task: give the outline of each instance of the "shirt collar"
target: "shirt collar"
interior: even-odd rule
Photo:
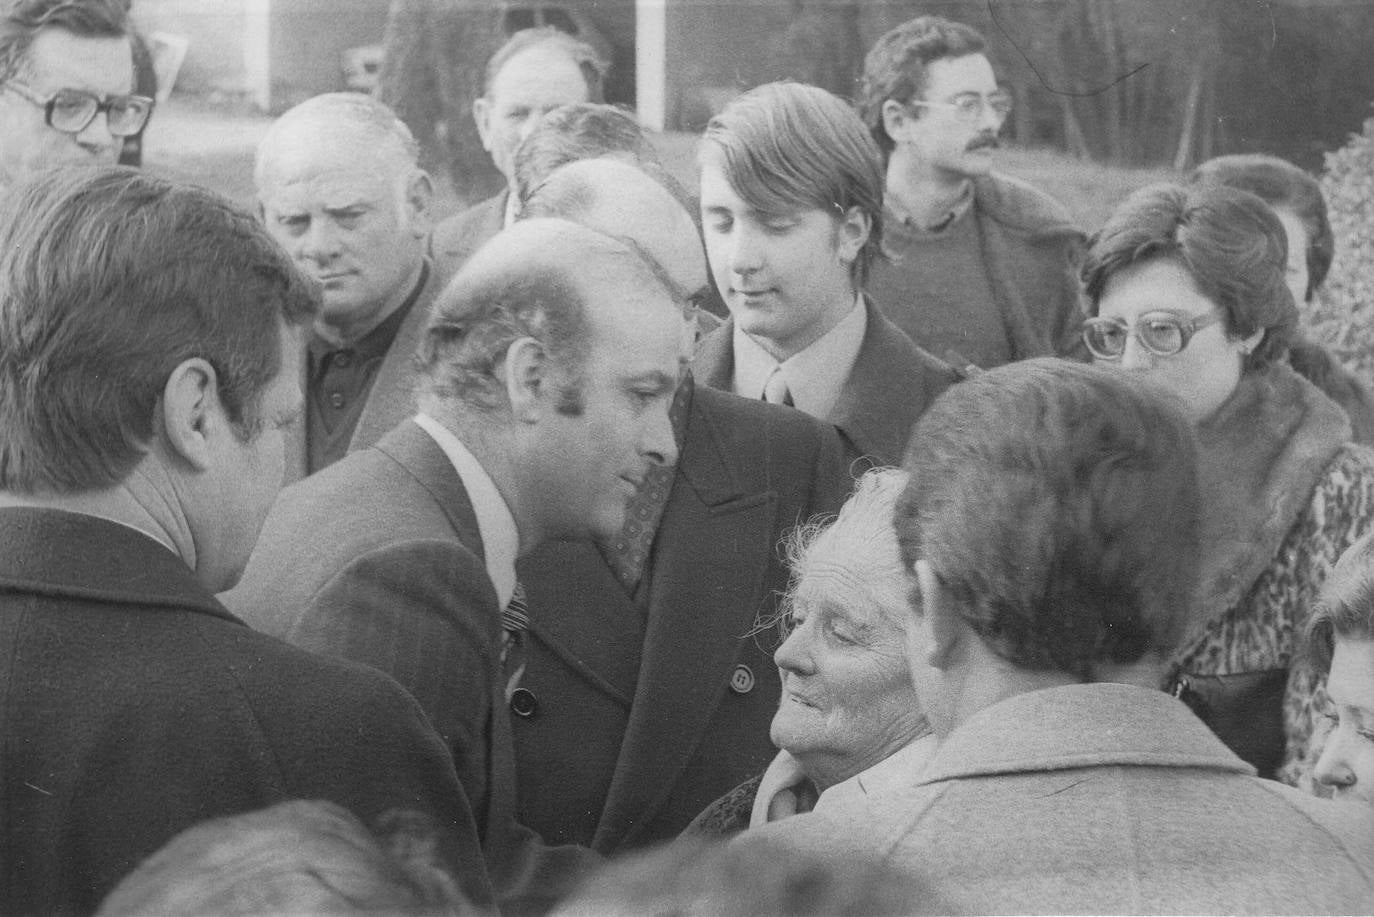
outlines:
[[[774,367],[778,367],[787,384],[795,407],[815,417],[824,418],[832,411],[862,347],[867,325],[867,312],[860,294],[853,308],[829,331],[802,351],[779,363],[736,323],[733,329],[732,343],[734,355],[734,393],[758,400]]]
[[[962,191],[945,212],[930,224],[923,226],[917,223],[912,215],[900,208],[891,196],[887,202],[887,208],[897,222],[910,229],[926,233],[939,233],[947,229],[952,225],[971,208],[974,199],[973,190],[973,181],[965,181]]]
[[[518,529],[508,506],[495,484],[476,458],[453,433],[428,415],[420,412],[413,420],[430,435],[449,459],[466,490],[473,507],[482,541],[486,568],[496,590],[499,604],[503,609],[509,604],[516,585],[515,563],[519,545]]]

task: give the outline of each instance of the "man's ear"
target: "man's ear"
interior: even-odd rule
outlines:
[[[947,588],[940,580],[927,560],[916,560],[914,570],[920,593],[920,607],[917,611],[916,626],[921,628],[920,636],[924,644],[925,659],[921,661],[935,669],[945,670],[953,658],[963,630],[958,612],[957,604]]]
[[[895,100],[889,99],[882,103],[880,111],[882,123],[889,137],[895,142],[915,119],[908,108]]]
[[[205,471],[211,466],[213,453],[211,440],[221,432],[219,428],[227,422],[219,396],[217,374],[208,362],[200,358],[191,358],[177,365],[167,379],[160,404],[161,418],[161,433],[170,452],[184,461],[197,471]]]
[[[852,206],[842,214],[837,230],[837,252],[841,261],[847,264],[853,263],[869,237],[872,227],[872,216],[857,206]]]
[[[536,423],[544,409],[540,399],[548,387],[548,358],[542,343],[531,337],[521,337],[511,344],[505,357],[504,366],[507,394],[513,415],[518,422]]]
[[[472,114],[483,147],[489,154],[491,151],[491,136],[489,120],[491,109],[489,101],[483,96],[473,101]]]
[[[424,239],[432,229],[432,217],[431,208],[434,192],[432,179],[424,170],[416,169],[408,179],[405,195],[405,206],[409,218],[410,232],[417,239]]]

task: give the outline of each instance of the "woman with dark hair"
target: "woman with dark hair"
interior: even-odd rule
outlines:
[[[1150,186],[1129,197],[1094,238],[1082,272],[1090,314],[1082,335],[1097,362],[1142,374],[1178,396],[1198,431],[1202,506],[1201,581],[1190,634],[1173,660],[1169,687],[1187,699],[1222,739],[1264,775],[1297,784],[1310,773],[1316,675],[1293,648],[1327,569],[1374,520],[1374,453],[1350,443],[1351,427],[1345,412],[1284,362],[1299,315],[1285,279],[1286,252],[1283,226],[1268,205],[1249,193],[1216,184]]]
[[[1212,158],[1198,167],[1189,178],[1194,183],[1212,183],[1249,191],[1273,208],[1285,232],[1288,253],[1286,280],[1296,302],[1311,302],[1317,294],[1331,266],[1334,253],[1334,236],[1327,214],[1326,204],[1318,181],[1302,169],[1282,159],[1264,154],[1238,154]],[[1289,343],[1288,364],[1345,409],[1350,418],[1355,442],[1374,444],[1374,393],[1355,375],[1344,367],[1329,349],[1298,332]]]

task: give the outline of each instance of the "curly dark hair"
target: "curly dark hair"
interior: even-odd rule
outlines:
[[[897,26],[880,37],[866,55],[856,108],[886,159],[895,145],[883,125],[882,106],[888,99],[904,103],[920,97],[925,88],[925,68],[935,60],[960,57],[985,52],[986,44],[982,35],[970,26],[936,16],[922,16]]]

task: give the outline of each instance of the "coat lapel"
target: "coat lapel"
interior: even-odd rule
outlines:
[[[934,398],[955,379],[955,375],[945,364],[920,350],[904,333],[880,314],[866,296],[867,326],[858,357],[835,406],[827,420],[835,424],[863,455],[870,456],[884,464],[900,464],[912,427]]]
[[[547,542],[517,565],[530,608],[540,611],[529,626],[536,638],[575,672],[628,710],[632,703],[644,637],[644,617],[591,540]],[[562,607],[571,602],[577,605],[576,613],[563,613]]]
[[[777,509],[777,496],[773,491],[747,492],[699,399],[694,398],[677,478],[655,542],[651,564],[650,611],[634,703],[608,796],[593,844],[597,850],[611,850],[630,838],[638,827],[647,823],[673,788],[720,702],[743,639],[752,627],[760,604]],[[721,596],[735,597],[723,604]]]
[[[425,331],[432,306],[443,285],[433,264],[427,264],[424,286],[393,340],[373,381],[370,393],[349,445],[349,452],[369,447],[377,442],[390,430],[416,412],[414,358]]]

